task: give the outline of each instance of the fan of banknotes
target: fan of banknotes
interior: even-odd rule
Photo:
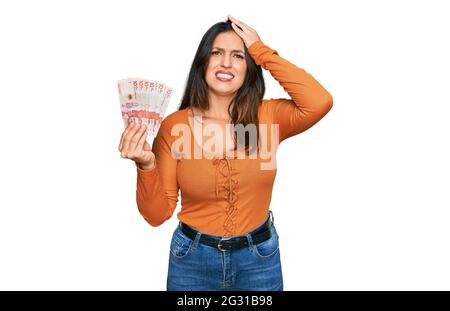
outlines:
[[[173,92],[172,88],[158,81],[139,78],[127,78],[117,82],[119,91],[119,96],[123,121],[125,128],[131,123],[146,124],[149,129],[148,135],[155,137],[165,114],[169,102]]]

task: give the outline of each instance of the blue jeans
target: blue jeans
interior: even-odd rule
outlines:
[[[280,259],[279,238],[273,222],[271,223],[272,237],[267,240],[256,245],[252,242],[250,234],[259,229],[262,225],[245,235],[250,245],[240,249],[228,251],[222,251],[217,248],[198,243],[202,233],[198,232],[196,237],[193,241],[184,234],[178,225],[175,230],[171,241],[167,285],[167,291],[283,291],[283,279]]]

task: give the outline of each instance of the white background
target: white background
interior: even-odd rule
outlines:
[[[118,99],[116,80],[131,76],[162,80],[176,90],[166,114],[177,110],[192,60],[201,38],[208,28],[231,14],[256,29],[262,40],[286,59],[312,74],[334,97],[334,108],[315,127],[282,143],[278,153],[278,171],[271,204],[280,239],[285,290],[450,290],[449,133],[449,59],[448,30],[450,26],[446,1],[313,1],[77,1],[3,1],[0,5],[1,160],[0,165],[0,290],[165,290],[170,238],[177,223],[176,214],[160,227],[154,228],[147,224],[138,212],[135,201],[136,171],[133,162],[121,158],[117,148],[123,128]],[[289,97],[279,84],[264,70],[267,90],[265,98]]]

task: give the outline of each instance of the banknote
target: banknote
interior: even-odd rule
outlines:
[[[149,128],[149,135],[155,137],[159,129],[164,116],[173,93],[174,89],[159,81],[140,78],[128,78],[117,81],[120,104],[123,121],[125,128],[131,123],[146,124]]]

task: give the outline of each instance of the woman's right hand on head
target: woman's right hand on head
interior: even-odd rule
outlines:
[[[146,140],[148,133],[148,129],[146,125],[141,125],[134,123],[130,123],[127,127],[122,134],[119,146],[119,150],[121,154],[121,157],[135,161],[138,166],[142,169],[152,169],[155,164],[155,156]]]

